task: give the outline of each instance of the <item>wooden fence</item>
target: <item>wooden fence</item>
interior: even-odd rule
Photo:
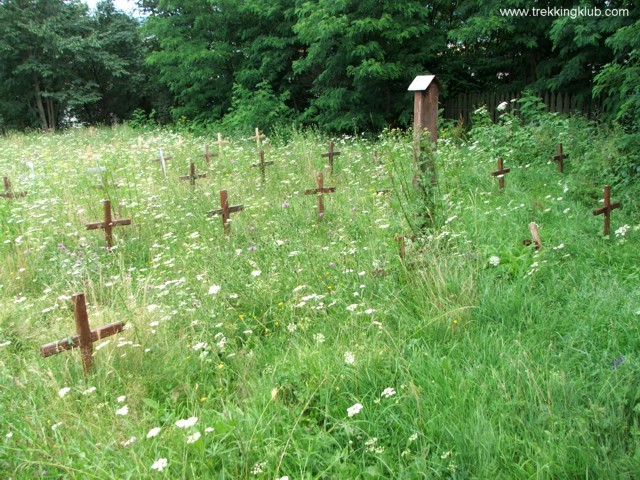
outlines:
[[[497,93],[466,93],[447,99],[443,102],[445,119],[462,120],[466,125],[470,124],[473,112],[478,108],[485,105],[494,122],[497,120],[501,112],[496,109],[503,102],[509,102],[510,106],[514,105],[511,100],[521,98],[522,94],[510,92]],[[546,107],[546,111],[567,114],[579,112],[591,119],[603,110],[602,99],[583,98],[566,93],[559,93],[541,92],[534,95],[541,98]]]

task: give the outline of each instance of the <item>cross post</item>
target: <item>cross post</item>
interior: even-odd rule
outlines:
[[[610,186],[605,184],[604,189],[604,206],[597,209],[593,210],[593,215],[597,215],[604,214],[604,236],[608,236],[610,233],[610,215],[611,211],[620,207],[622,203],[618,202],[611,204],[610,197]]]
[[[210,159],[213,157],[218,157],[218,153],[210,153],[209,146],[210,145],[205,145],[205,154],[203,154],[203,156],[206,160],[207,165],[211,164],[210,163]]]
[[[162,148],[160,148],[159,151],[159,158],[155,159],[156,162],[160,162],[164,178],[166,179],[167,178],[166,167],[166,161],[167,161],[173,158],[172,156],[165,157]]]
[[[266,173],[266,166],[273,165],[274,163],[273,161],[265,162],[264,157],[264,150],[260,149],[259,154],[260,161],[256,164],[252,164],[251,167],[260,167],[262,183],[265,183]]]
[[[321,156],[324,158],[328,158],[328,162],[330,174],[333,174],[333,161],[334,157],[339,156],[341,152],[334,152],[334,146],[333,141],[329,141],[329,146],[328,153],[323,153]]]
[[[17,193],[13,192],[12,185],[10,179],[6,176],[3,178],[4,182],[4,193],[0,194],[0,197],[10,199],[21,197],[27,196],[27,192],[21,192]]]
[[[258,127],[256,127],[255,132],[255,136],[250,137],[251,140],[256,140],[257,147],[260,152],[261,149],[261,140],[262,138],[266,138],[264,134],[261,134]]]
[[[229,143],[229,142],[225,140],[223,142],[222,138],[222,135],[219,131],[217,134],[218,140],[217,142],[213,142],[213,144],[218,146],[218,153],[221,154],[222,154],[222,144],[225,143]]]
[[[224,230],[225,235],[230,236],[230,214],[238,212],[244,210],[244,205],[229,206],[228,201],[228,196],[226,190],[220,190],[220,204],[221,208],[216,210],[210,211],[206,213],[211,216],[221,215],[223,224]]]
[[[112,246],[113,240],[112,228],[116,226],[120,226],[131,225],[131,219],[112,220],[111,209],[111,204],[109,200],[104,200],[104,222],[99,222],[91,223],[86,225],[87,230],[100,229],[105,229],[105,237],[109,250]]]
[[[46,344],[41,346],[41,354],[44,358],[75,348],[80,348],[83,367],[85,375],[89,373],[93,362],[93,343],[99,340],[123,331],[124,327],[124,322],[117,322],[109,324],[92,331],[89,324],[84,293],[78,293],[72,297],[77,334],[73,337]]]
[[[313,189],[309,189],[305,190],[305,195],[317,195],[318,209],[318,216],[323,218],[324,214],[324,209],[323,194],[335,193],[335,187],[324,188],[323,176],[322,172],[319,172],[316,177],[317,184],[317,188]]]
[[[196,179],[202,178],[206,178],[206,174],[200,174],[196,175],[195,170],[195,165],[192,161],[190,164],[190,171],[189,175],[183,176],[179,176],[180,180],[189,180],[190,182],[191,187],[194,188]]]
[[[553,156],[552,157],[552,161],[557,162],[558,167],[558,171],[562,173],[563,171],[563,160],[567,158],[568,158],[569,155],[565,153],[563,155],[563,146],[560,142],[557,146],[557,154]]]
[[[491,175],[498,178],[499,187],[502,191],[504,188],[504,175],[510,172],[510,169],[505,169],[503,165],[503,159],[502,157],[498,157],[498,170],[491,173]]]

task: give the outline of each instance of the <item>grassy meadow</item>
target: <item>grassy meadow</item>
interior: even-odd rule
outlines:
[[[323,157],[330,138],[313,131],[275,132],[266,149],[267,183],[261,184],[252,132],[232,137],[209,166],[201,154],[217,138],[159,129],[81,128],[54,134],[11,134],[0,138],[0,174],[10,176],[15,192],[28,191],[28,197],[0,201],[0,478],[136,479],[141,478],[371,479],[404,478],[552,479],[567,478],[634,479],[640,475],[640,212],[634,189],[612,189],[612,200],[623,202],[612,214],[610,237],[602,237],[603,218],[591,214],[602,202],[602,188],[617,147],[614,139],[579,120],[553,117],[527,127],[507,116],[499,126],[478,121],[471,133],[445,127],[435,157],[438,174],[434,228],[418,230],[421,199],[413,184],[411,132],[392,130],[373,138],[350,136],[332,138],[340,155],[330,176]],[[126,331],[95,343],[93,372],[85,378],[78,350],[41,358],[39,346],[75,334],[71,295],[85,292],[92,329],[115,321],[126,321]],[[102,200],[110,198],[115,218],[130,218],[133,225],[115,228],[115,248],[106,250],[103,230],[86,231],[85,224],[103,220]],[[230,205],[243,204],[246,209],[231,216],[231,237],[225,238],[220,218],[205,215],[218,207],[220,189],[228,189]],[[325,185],[337,191],[324,197],[326,215],[318,219],[315,195],[304,195],[324,168]],[[193,188],[179,178],[192,160],[206,177]],[[503,192],[492,175],[499,154],[510,169]],[[559,141],[569,155],[563,175],[549,161]],[[522,244],[535,220],[544,246],[539,252]],[[160,147],[168,157],[166,180],[156,160]],[[402,260],[395,235],[411,234]],[[98,189],[97,168],[104,168],[105,189]]]

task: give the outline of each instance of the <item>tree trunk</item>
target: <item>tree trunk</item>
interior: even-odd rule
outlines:
[[[34,82],[34,86],[36,97],[36,103],[41,123],[43,131],[48,130],[46,114],[44,108],[41,95],[40,86],[38,76],[36,72],[32,72],[32,77]]]

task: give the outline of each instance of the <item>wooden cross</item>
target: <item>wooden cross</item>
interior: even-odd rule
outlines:
[[[222,139],[222,135],[219,131],[217,134],[218,140],[217,142],[213,142],[213,144],[218,146],[218,153],[221,154],[222,154],[222,144],[225,143],[230,143],[227,141],[223,141]]]
[[[255,132],[255,136],[250,137],[251,140],[256,140],[257,147],[260,152],[261,149],[261,138],[266,138],[264,134],[260,134],[259,129],[260,128],[256,127]]]
[[[244,210],[244,205],[229,206],[228,202],[227,191],[222,189],[220,192],[220,202],[221,208],[219,209],[207,212],[208,215],[214,216],[218,215],[222,215],[222,220],[224,228],[225,235],[230,235],[230,214],[238,212]]]
[[[218,157],[218,153],[210,153],[209,149],[209,145],[205,145],[205,153],[203,156],[206,160],[208,166],[210,163],[210,159],[213,157]]]
[[[195,183],[196,179],[201,178],[206,178],[207,174],[197,174],[196,176],[195,169],[195,165],[192,161],[190,164],[190,171],[189,175],[183,176],[179,176],[180,180],[190,180],[191,188],[195,187]]]
[[[621,206],[621,202],[616,202],[611,205],[610,196],[610,186],[605,184],[604,189],[604,206],[597,209],[593,210],[593,215],[597,215],[604,214],[604,236],[608,236],[610,233],[610,212],[615,209]]]
[[[160,162],[164,178],[166,179],[167,178],[166,167],[166,161],[167,161],[173,158],[172,156],[165,157],[162,149],[159,149],[159,158],[155,159],[156,162]]]
[[[252,164],[251,167],[260,167],[261,174],[261,178],[263,183],[265,182],[266,166],[271,165],[275,164],[274,163],[273,161],[265,162],[264,157],[264,150],[260,150],[259,152],[260,162],[256,164]]]
[[[535,222],[531,222],[529,225],[529,229],[532,237],[532,241],[528,239],[523,242],[525,245],[529,245],[534,244],[537,251],[541,250],[542,246],[542,242],[540,237],[537,231],[537,226]]]
[[[332,141],[330,141],[329,144],[329,149],[328,153],[325,153],[321,155],[322,157],[327,158],[328,158],[328,162],[330,173],[331,175],[333,172],[333,160],[335,156],[339,156],[341,152],[334,152],[333,147],[334,149],[334,145]]]
[[[102,222],[91,223],[86,225],[87,230],[100,229],[105,229],[105,237],[108,247],[111,248],[113,240],[112,229],[113,227],[118,226],[131,225],[131,219],[112,220],[111,211],[111,205],[109,200],[104,200],[104,221]]]
[[[568,158],[569,154],[563,154],[563,146],[560,142],[557,146],[557,154],[553,156],[552,157],[552,161],[558,162],[557,163],[558,167],[558,171],[562,173],[563,171],[563,160],[567,158]]]
[[[78,293],[72,297],[77,335],[41,346],[41,353],[42,357],[48,357],[64,351],[79,347],[81,351],[81,356],[85,375],[89,373],[93,362],[93,343],[99,340],[123,331],[124,327],[124,322],[117,322],[109,324],[92,331],[89,324],[84,293]]]
[[[305,190],[305,195],[317,195],[318,207],[318,216],[320,217],[324,216],[324,211],[323,194],[328,193],[335,193],[335,187],[325,188],[323,185],[323,176],[322,172],[319,172],[316,177],[317,183],[317,189],[309,189]]]
[[[0,197],[11,199],[21,197],[27,196],[27,192],[21,192],[17,193],[13,192],[12,186],[9,177],[4,176],[4,193],[0,194]]]
[[[510,169],[505,169],[503,166],[503,159],[502,157],[498,157],[498,170],[491,173],[491,175],[498,178],[499,186],[500,189],[504,189],[504,175],[510,172]]]

